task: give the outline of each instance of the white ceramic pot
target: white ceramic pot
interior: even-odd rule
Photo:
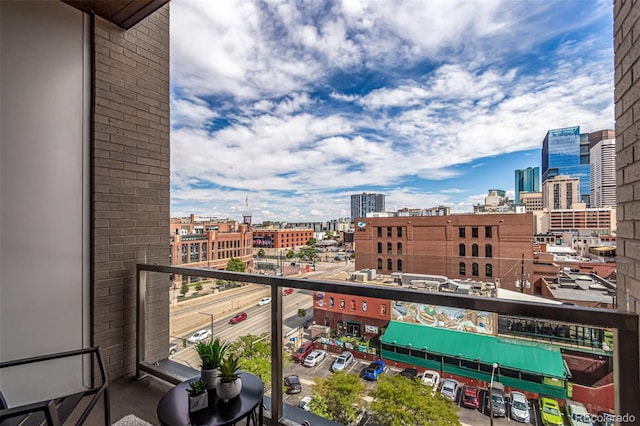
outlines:
[[[219,398],[226,402],[236,397],[240,394],[242,387],[242,382],[240,377],[233,382],[229,383],[220,382],[216,388],[216,392]]]
[[[211,390],[216,389],[219,383],[219,369],[212,369],[208,370],[202,369],[201,372],[201,378],[206,385],[207,390]]]
[[[194,412],[208,407],[208,394],[204,393],[199,395],[193,396],[189,395],[189,412]]]

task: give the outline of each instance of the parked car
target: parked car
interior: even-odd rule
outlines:
[[[384,362],[381,360],[376,360],[367,367],[364,371],[363,378],[369,380],[377,380],[378,376],[384,373],[386,367]]]
[[[210,329],[202,329],[193,334],[192,336],[187,339],[188,343],[194,344],[211,337],[212,333]]]
[[[247,319],[247,314],[244,312],[242,312],[237,314],[229,320],[229,323],[232,324],[236,324]]]
[[[458,393],[461,387],[460,383],[456,380],[452,379],[445,379],[442,383],[441,390],[440,388],[440,393],[446,398],[453,401],[457,401]]]
[[[297,404],[297,407],[301,408],[306,411],[310,411],[309,404],[313,398],[313,395],[309,396],[306,396],[301,399]]]
[[[354,358],[353,354],[345,350],[334,362],[330,368],[330,372],[345,370],[353,362]]]
[[[309,341],[302,344],[292,355],[293,362],[302,363],[307,356],[314,350],[313,347],[313,342]]]
[[[420,377],[423,384],[435,388],[437,388],[439,384],[440,378],[440,376],[438,372],[431,370],[425,370]]]
[[[175,343],[171,343],[169,346],[169,354],[172,355],[176,353],[178,349],[178,345]]]
[[[289,295],[293,293],[294,293],[294,289],[292,288],[287,288],[283,290],[283,294],[284,296]]]
[[[565,409],[568,421],[571,426],[592,426],[591,417],[583,404],[569,399],[565,401]]]
[[[305,366],[310,367],[314,367],[318,365],[321,361],[325,359],[326,355],[326,352],[322,350],[314,350],[304,359],[303,364]]]
[[[499,382],[494,382],[490,392],[491,394],[491,406],[487,405],[487,410],[491,410],[492,406],[494,417],[506,417],[506,406],[504,389],[504,385]]]
[[[528,423],[530,422],[530,405],[525,395],[521,392],[511,391],[511,402],[510,404],[511,418],[519,422]]]
[[[418,376],[418,372],[417,369],[410,367],[406,367],[408,368],[403,369],[399,374],[404,377],[409,378],[407,379],[412,380],[414,379]]]
[[[296,375],[285,376],[284,381],[286,392],[288,394],[296,394],[301,392],[302,388],[301,383],[298,376]]]
[[[547,426],[551,426],[555,425],[560,426],[564,425],[564,420],[557,401],[551,398],[545,397],[541,397],[539,400],[539,404],[540,414],[543,425]]]
[[[477,409],[479,406],[479,390],[476,386],[470,385],[464,385],[462,388],[461,397],[461,401],[463,406],[468,408]]]
[[[258,302],[257,306],[263,306],[269,304],[271,301],[271,297],[264,297]]]

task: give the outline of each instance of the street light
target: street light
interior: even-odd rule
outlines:
[[[211,322],[211,331],[213,337],[213,321],[214,317],[213,314],[206,313],[200,312],[195,312],[198,314],[209,316],[210,316]]]
[[[492,371],[490,384],[489,389],[489,394],[490,414],[490,425],[493,426],[493,407],[492,390],[493,386],[494,374],[495,370],[498,368],[499,364],[494,362],[492,366]]]

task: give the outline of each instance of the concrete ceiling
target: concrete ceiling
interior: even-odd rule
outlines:
[[[98,16],[111,22],[125,30],[130,28],[170,1],[168,0],[61,0],[64,2],[84,12],[90,13],[93,12]]]

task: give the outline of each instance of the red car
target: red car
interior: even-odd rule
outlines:
[[[294,291],[294,289],[292,288],[287,288],[283,290],[283,294],[284,296],[292,294]]]
[[[479,391],[476,386],[468,385],[464,385],[462,389],[462,405],[468,408],[478,409],[479,405]]]
[[[247,319],[247,314],[244,312],[240,312],[242,313],[239,313],[230,319],[229,323],[232,324],[236,324],[246,319]]]

